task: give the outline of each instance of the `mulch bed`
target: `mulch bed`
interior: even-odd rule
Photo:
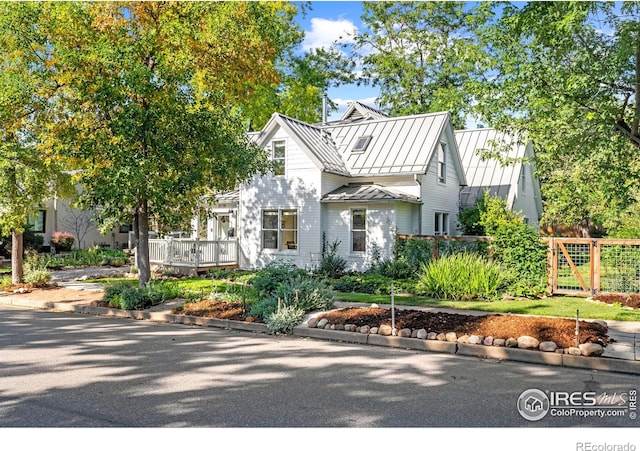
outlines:
[[[260,319],[245,315],[246,314],[243,304],[239,302],[228,302],[216,300],[202,300],[196,301],[188,302],[172,310],[172,313],[179,314],[203,317],[223,319],[250,322],[262,322]]]
[[[619,304],[625,307],[636,309],[640,308],[640,294],[636,293],[631,293],[629,294],[600,294],[593,296],[593,300],[611,305]]]

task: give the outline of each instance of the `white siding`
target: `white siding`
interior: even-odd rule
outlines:
[[[533,175],[531,165],[526,164],[522,166],[524,169],[525,183],[524,190],[522,189],[521,176],[518,178],[517,189],[514,189],[516,194],[513,200],[512,210],[520,213],[527,218],[530,225],[537,228],[539,225],[538,210],[536,206],[536,203],[533,179]]]
[[[294,140],[290,139],[280,130],[274,134],[273,139],[285,139],[286,145],[285,176],[276,177],[269,175],[262,177],[256,176],[252,182],[240,190],[239,215],[241,219],[239,227],[240,259],[240,266],[244,268],[259,268],[277,260],[290,262],[304,268],[311,263],[310,253],[318,253],[321,249],[321,216],[320,212],[321,184],[321,173],[312,160],[296,144]],[[296,209],[298,213],[298,248],[294,250],[284,250],[262,249],[262,228],[261,217],[263,209]]]
[[[434,218],[436,212],[449,213],[449,235],[458,235],[457,224],[457,219],[459,208],[459,202],[460,182],[453,163],[455,156],[452,150],[456,144],[445,138],[447,134],[443,134],[443,139],[447,144],[446,167],[446,183],[442,184],[438,182],[438,162],[437,153],[434,154],[429,164],[427,174],[421,177],[422,186],[421,189],[422,209],[421,228],[422,226],[421,234],[426,235],[433,235],[435,231],[435,225]]]
[[[388,259],[392,257],[392,252],[395,241],[396,223],[396,204],[366,204],[362,203],[340,204],[326,204],[325,209],[327,221],[326,226],[326,237],[329,245],[337,239],[341,242],[338,248],[338,254],[347,261],[347,270],[365,271],[370,265],[375,245],[379,249],[381,258]],[[366,252],[351,253],[351,210],[366,208],[367,248]]]

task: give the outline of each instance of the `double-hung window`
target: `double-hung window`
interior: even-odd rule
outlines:
[[[32,227],[32,231],[36,233],[45,233],[46,225],[46,210],[39,210],[29,218],[29,223]]]
[[[365,252],[366,248],[366,209],[353,209],[351,212],[351,248],[352,252]]]
[[[435,212],[434,221],[435,221],[434,226],[434,235],[449,235],[449,214],[444,212]]]
[[[275,209],[271,210],[263,210],[262,215],[262,249],[287,250],[296,250],[298,246],[298,212],[294,209]]]
[[[274,175],[279,176],[285,175],[285,166],[286,148],[285,141],[274,141],[272,144],[272,159],[274,166]]]
[[[446,143],[442,142],[438,148],[438,161],[437,170],[438,182],[442,184],[446,184],[446,158],[447,148]]]

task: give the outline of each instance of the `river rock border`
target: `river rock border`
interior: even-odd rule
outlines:
[[[598,357],[604,354],[604,347],[596,343],[587,343],[581,344],[577,347],[559,348],[557,344],[552,341],[539,342],[536,338],[529,336],[503,338],[485,337],[478,335],[469,335],[465,334],[459,335],[455,332],[440,333],[430,332],[424,329],[395,329],[385,323],[377,326],[357,326],[353,324],[336,325],[331,323],[325,318],[310,318],[306,323],[308,328],[349,332],[367,335],[387,336],[436,341],[468,345],[476,345],[488,347],[495,347],[516,348],[526,350],[537,350],[542,352],[590,357]]]

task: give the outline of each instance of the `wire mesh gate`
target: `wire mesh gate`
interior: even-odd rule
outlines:
[[[545,238],[549,245],[549,291],[554,294],[588,294],[592,295],[600,293],[640,293],[640,240],[620,239],[590,239],[568,238]]]

